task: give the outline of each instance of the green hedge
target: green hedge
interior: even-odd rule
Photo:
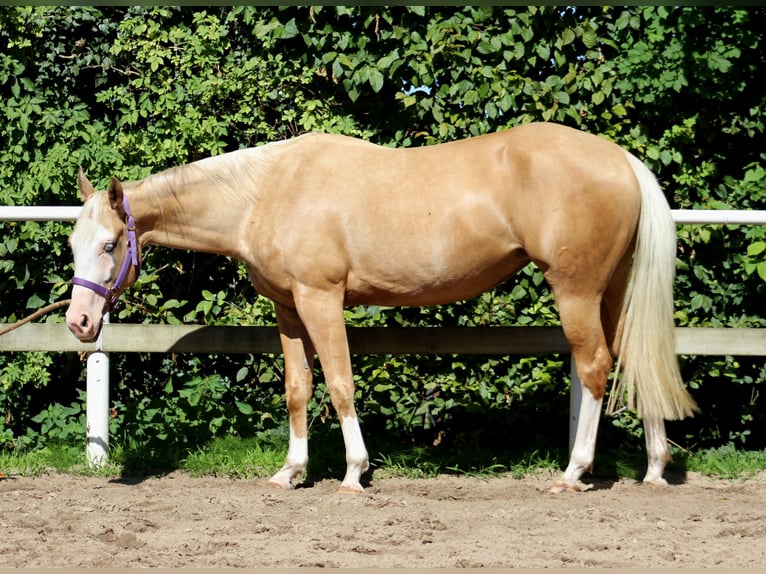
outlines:
[[[102,187],[111,175],[131,180],[174,165],[315,130],[356,135],[385,145],[418,146],[496,131],[531,121],[551,120],[603,135],[638,154],[657,174],[673,207],[703,209],[763,209],[766,205],[764,141],[765,95],[763,85],[765,8],[718,7],[217,7],[0,7],[0,196],[6,205],[77,204],[75,176],[79,164]],[[567,425],[568,365],[567,357],[410,356],[355,356],[358,406],[367,436],[383,433],[405,443],[466,447],[517,444],[534,429],[540,443],[564,445]],[[113,356],[114,438],[127,444],[190,446],[218,434],[281,436],[285,425],[280,356],[154,355]],[[675,316],[679,326],[763,327],[766,323],[766,227],[680,226]],[[274,324],[272,307],[249,286],[243,266],[223,257],[153,248],[147,250],[144,274],[112,321],[160,323]],[[76,354],[17,353],[0,356],[0,437],[6,449],[38,446],[52,440],[79,440],[84,364]],[[765,447],[764,357],[682,357],[683,374],[704,412],[693,420],[670,424],[671,439],[688,447],[736,443],[752,449]],[[66,242],[71,223],[0,223],[0,317],[8,323],[68,294],[72,265]],[[540,273],[531,267],[494,291],[454,305],[420,309],[356,308],[346,311],[350,325],[552,325],[558,322],[554,301]],[[605,426],[601,440],[618,443],[641,433],[633,413],[624,413]],[[319,370],[312,433],[332,426]]]

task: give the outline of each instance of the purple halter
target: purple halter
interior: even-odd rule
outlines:
[[[116,307],[120,291],[131,267],[136,267],[136,274],[140,273],[140,262],[135,221],[130,211],[127,196],[123,194],[123,206],[126,216],[127,240],[127,250],[120,270],[116,278],[113,283],[112,287],[108,288],[83,278],[73,276],[72,283],[92,290],[106,299],[108,307],[107,311],[114,309]]]

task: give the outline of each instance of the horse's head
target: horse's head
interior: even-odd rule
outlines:
[[[97,338],[103,323],[103,315],[114,307],[120,294],[135,281],[139,273],[140,252],[134,223],[121,183],[113,177],[106,192],[96,192],[80,168],[78,183],[84,205],[70,238],[70,243],[74,257],[75,269],[71,302],[66,314],[67,323],[71,332],[82,342],[91,342]]]

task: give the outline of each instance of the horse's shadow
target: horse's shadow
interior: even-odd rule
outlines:
[[[631,482],[637,485],[643,485],[642,479],[646,471],[646,464],[622,464],[618,465],[609,460],[606,464],[601,464],[596,472],[583,476],[582,481],[592,486],[588,489],[595,491],[613,489],[619,482]],[[687,482],[687,469],[683,463],[671,463],[664,473],[664,477],[670,486],[677,486]]]
[[[131,470],[131,469],[124,471],[118,476],[114,477],[109,480],[109,484],[116,484],[128,486],[137,486],[148,480],[166,477],[167,476],[178,470],[178,468],[165,468],[163,469],[153,469]]]
[[[334,473],[307,473],[304,478],[295,484],[295,490],[306,489],[311,489],[316,487],[321,482],[328,480],[337,481],[338,485],[342,479],[342,474]],[[367,489],[373,485],[373,481],[369,471],[361,477],[360,482],[363,488]]]
[[[587,475],[583,477],[582,482],[588,485],[587,491],[595,492],[613,489],[619,482],[631,481],[637,485],[642,485],[641,476],[622,477],[601,472],[594,475]],[[128,486],[137,486],[148,480],[167,476],[178,470],[174,468],[167,469],[155,469],[127,472],[109,480],[110,483]],[[329,480],[338,481],[342,480],[343,473],[333,469],[322,471],[315,470],[309,472],[301,479],[297,480],[295,486],[296,490],[313,489],[320,483]],[[683,469],[674,469],[665,473],[665,477],[669,485],[676,486],[684,484],[687,480],[687,471]],[[371,467],[361,478],[360,482],[366,490],[374,485],[373,473],[375,468]]]

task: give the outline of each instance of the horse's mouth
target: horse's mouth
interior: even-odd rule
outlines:
[[[95,343],[98,339],[98,334],[93,337],[80,337],[78,336],[77,338],[80,343],[87,344],[91,344]]]
[[[95,343],[98,339],[100,335],[103,328],[103,321],[101,321],[97,329],[92,332],[76,331],[70,327],[70,330],[80,343],[86,344],[90,344]]]

